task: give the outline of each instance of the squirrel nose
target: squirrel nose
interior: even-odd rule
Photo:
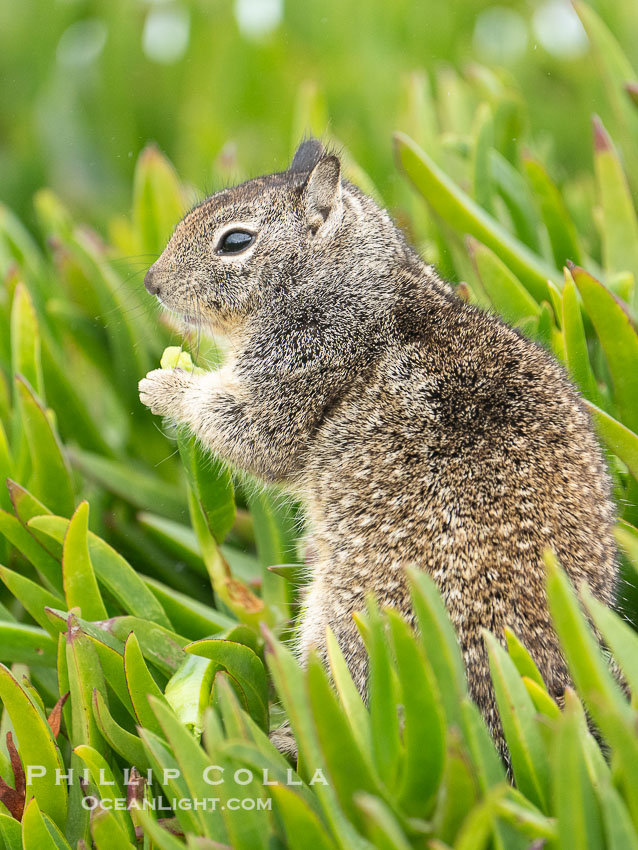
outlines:
[[[160,285],[156,278],[154,266],[151,266],[148,270],[146,274],[144,279],[144,283],[145,287],[149,293],[156,296],[159,295],[160,289]]]

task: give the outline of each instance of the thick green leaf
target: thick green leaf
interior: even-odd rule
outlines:
[[[102,694],[96,688],[93,693],[93,711],[96,723],[103,737],[110,747],[124,759],[128,764],[136,766],[142,772],[147,771],[150,767],[147,755],[139,738],[120,726],[112,716]]]
[[[531,679],[523,674],[522,680],[537,712],[553,719],[554,718],[560,716],[560,710],[556,702],[549,695],[544,684],[541,686],[535,679]]]
[[[355,796],[355,801],[366,817],[366,833],[377,850],[409,850],[412,846],[397,819],[391,810],[380,798],[369,795],[363,792],[358,792]]]
[[[98,579],[130,614],[149,620],[170,629],[171,625],[161,605],[142,580],[121,555],[98,536],[89,531],[88,536],[88,545],[92,564]],[[69,520],[58,516],[41,516],[29,520],[27,527],[43,532],[59,542],[63,541],[67,531]]]
[[[569,260],[579,264],[581,260],[581,252],[577,233],[560,192],[541,163],[527,154],[522,158],[525,170],[539,205],[541,216],[546,227],[549,238],[556,267],[561,269]]]
[[[493,202],[494,190],[490,165],[490,156],[494,143],[494,131],[491,107],[486,103],[481,103],[477,109],[472,134],[474,141],[471,164],[474,200],[483,210],[491,215],[494,215]]]
[[[294,791],[284,785],[274,785],[269,791],[277,806],[277,811],[282,820],[288,847],[292,850],[306,850],[310,847],[317,850],[336,850],[337,846],[324,825],[309,805]]]
[[[296,790],[314,810],[319,811],[318,799],[309,790],[305,783],[298,784],[299,776],[290,766],[289,761],[276,748],[265,733],[242,707],[227,673],[221,670],[215,676],[215,686],[218,696],[219,713],[223,720],[226,741],[220,728],[218,741],[211,733],[211,722],[218,716],[209,706],[204,715],[205,730],[204,736],[207,751],[213,760],[218,752],[222,752],[239,761],[260,771],[266,770],[269,778],[283,784],[290,784],[291,776]],[[323,781],[320,776],[316,781]]]
[[[82,631],[79,623],[73,614],[69,614],[66,644],[66,656],[72,714],[71,743],[75,746],[82,744],[101,749],[103,742],[92,712],[92,695],[95,687],[106,699],[106,684],[95,646],[88,636]]]
[[[164,690],[165,698],[174,711],[181,722],[192,732],[195,738],[199,738],[202,730],[202,719],[203,713],[208,704],[214,677],[218,668],[216,664],[208,659],[188,654],[181,664],[168,682]]]
[[[270,794],[271,788],[282,787],[288,788],[305,803],[309,809],[321,818],[321,811],[313,787],[305,784],[290,766],[286,759],[275,751],[274,755],[266,755],[262,749],[243,741],[231,740],[219,742],[214,748],[211,756],[216,762],[221,759],[231,758],[233,764],[240,764],[251,770],[263,783],[263,790]],[[311,783],[315,784],[319,782],[324,784],[328,781],[323,774],[311,778]],[[232,689],[227,685],[226,693],[232,693]],[[209,718],[205,720],[209,727]],[[244,718],[249,716],[244,713]]]
[[[155,820],[147,810],[140,808],[135,814],[143,828],[145,835],[149,835],[153,842],[152,846],[158,850],[184,850],[184,845],[182,841],[177,838]],[[209,844],[212,850],[221,850],[225,845],[214,845]],[[200,840],[199,847],[205,850],[206,845],[203,845]]]
[[[503,764],[485,724],[477,705],[467,696],[462,703],[463,734],[474,763],[477,779],[484,794],[491,788],[505,781],[505,772]]]
[[[7,487],[14,513],[25,528],[29,520],[36,516],[51,515],[51,511],[28,490],[12,480],[7,480]],[[62,559],[62,544],[50,537],[31,528],[30,533],[46,551],[59,563]],[[59,564],[55,569],[55,574],[62,589],[62,574]]]
[[[190,644],[185,648],[187,652],[213,661],[228,671],[237,681],[245,694],[250,715],[264,729],[268,729],[268,706],[267,681],[263,664],[255,653],[245,645],[228,640],[213,639],[198,641]]]
[[[165,674],[170,675],[175,671],[184,658],[183,649],[189,641],[185,638],[149,620],[130,616],[124,616],[111,618],[100,623],[100,627],[124,643],[127,639],[130,633],[134,633],[140,644],[143,656]]]
[[[264,601],[253,593],[245,583],[235,578],[221,548],[217,543],[209,528],[201,505],[192,488],[189,488],[189,506],[192,526],[195,530],[212,586],[217,597],[240,621],[256,626],[260,623],[272,624],[277,619],[274,610],[265,606]]]
[[[124,798],[123,792],[109,764],[101,753],[88,745],[80,745],[75,747],[74,751],[82,760],[89,770],[91,778],[97,787],[101,801],[109,804],[109,808],[113,811],[114,817],[123,832],[128,834],[130,840],[135,843],[135,833],[130,816],[122,810],[118,809],[116,801]]]
[[[129,695],[137,717],[141,726],[157,734],[162,735],[161,728],[157,722],[155,714],[149,706],[149,696],[155,696],[160,702],[167,703],[160,689],[149,671],[135,633],[130,633],[126,641],[124,655],[124,668]]]
[[[29,491],[13,480],[7,480],[6,484],[15,513],[21,522],[25,525],[31,517],[51,514],[51,511]],[[61,557],[61,546],[59,552]],[[56,551],[51,553],[56,555]]]
[[[117,549],[122,547],[122,554],[127,556],[131,562],[135,563],[137,569],[151,571],[155,577],[185,594],[198,598],[206,596],[201,592],[208,587],[207,577],[194,575],[183,562],[174,558],[171,552],[151,538],[134,519],[127,516],[127,512],[117,510],[107,530],[102,531],[103,535],[112,538],[108,541]],[[202,568],[205,566],[200,562]]]
[[[67,789],[65,783],[55,784],[52,780],[56,775],[56,770],[65,771],[62,757],[48,725],[25,692],[8,669],[0,663],[0,699],[8,713],[18,740],[20,756],[26,775],[26,790],[27,798],[33,795],[42,811],[47,813],[60,828],[64,829],[67,813]]]
[[[491,150],[490,163],[494,181],[509,213],[518,238],[534,252],[539,254],[539,245],[537,217],[527,184],[519,172],[496,150]]]
[[[253,520],[255,541],[261,565],[266,568],[274,565],[287,564],[296,560],[296,544],[298,533],[294,513],[289,501],[281,499],[281,494],[275,491],[253,488],[248,495],[248,503]],[[267,604],[273,606],[284,620],[289,614],[289,584],[265,569],[262,574],[262,596]]]
[[[595,624],[622,671],[632,693],[638,696],[638,634],[617,614],[598,600],[584,587],[582,591],[583,600]]]
[[[595,379],[591,368],[580,306],[575,285],[569,269],[565,269],[565,282],[562,295],[561,315],[566,363],[571,376],[585,397],[591,402],[596,403],[598,395]]]
[[[62,563],[63,579],[67,608],[80,607],[83,618],[89,620],[106,619],[108,615],[100,594],[90,557],[87,538],[89,510],[88,502],[82,501],[68,524],[64,540]]]
[[[57,642],[44,630],[36,626],[19,623],[0,622],[0,661],[10,664],[17,662],[30,665],[55,667]]]
[[[621,519],[615,529],[615,537],[634,569],[638,572],[638,529]]]
[[[485,631],[484,635],[489,657],[491,675],[504,733],[510,754],[514,774],[518,788],[544,813],[549,813],[549,768],[546,751],[535,719],[536,712],[533,704],[512,661],[493,635]]]
[[[67,372],[63,350],[55,342],[45,327],[42,342],[42,368],[49,402],[56,412],[59,430],[64,440],[70,440],[88,451],[99,452],[108,457],[114,455],[111,443],[118,444],[122,438],[118,433],[106,428],[104,422],[90,410],[81,394],[81,388],[74,383],[74,374]]]
[[[549,301],[546,300],[541,303],[541,307],[538,322],[537,331],[533,336],[540,344],[549,350],[552,348],[552,336],[554,323],[552,311]]]
[[[634,478],[638,479],[638,435],[595,405],[585,400],[585,405],[589,411],[598,432],[611,451],[619,457],[627,466]]]
[[[187,517],[187,507],[186,496],[182,488],[167,482],[155,475],[141,469],[130,463],[126,464],[75,448],[69,452],[71,463],[86,476],[136,507],[148,511],[152,511],[179,521]]]
[[[22,375],[40,398],[44,401],[44,385],[42,373],[40,338],[39,330],[32,299],[27,288],[23,283],[19,281],[14,293],[11,314],[11,331],[12,371],[14,376]]]
[[[0,838],[4,843],[5,850],[23,850],[21,824],[12,817],[0,811]]]
[[[399,128],[403,130],[420,145],[430,151],[438,147],[440,130],[437,112],[429,76],[425,70],[415,70],[403,76],[402,85],[401,109],[398,121]],[[296,145],[300,135],[296,135],[294,143]]]
[[[29,482],[29,489],[55,512],[64,516],[72,514],[74,507],[74,497],[69,470],[58,439],[41,405],[24,379],[17,377],[16,386],[21,423],[25,430],[31,454],[31,474]]]
[[[151,535],[164,549],[168,551],[179,561],[187,564],[196,571],[206,575],[206,569],[203,562],[201,550],[196,536],[191,527],[153,513],[141,512],[137,516],[137,522],[145,529],[149,531]]]
[[[433,804],[443,772],[446,746],[446,728],[441,700],[436,681],[422,649],[404,619],[389,608],[386,615],[390,625],[403,706],[403,745],[405,752],[402,762],[398,798],[402,810],[412,817],[427,817]]]
[[[225,670],[218,668],[215,674],[214,686],[211,692],[211,705],[214,710],[207,708],[204,712],[205,718],[212,713],[217,723],[221,720],[219,727],[219,739],[214,738],[206,742],[207,752],[213,757],[223,743],[224,738],[237,739],[254,743],[255,739],[251,729],[257,726],[253,720],[250,728],[247,721],[250,716],[246,711],[246,701],[245,696],[237,681]],[[267,734],[260,729],[262,735]],[[203,662],[207,659],[198,659]]]
[[[633,824],[622,797],[615,787],[609,781],[600,785],[597,790],[600,807],[601,807],[605,837],[605,846],[610,850],[638,850],[638,833]]]
[[[548,289],[550,297],[552,311],[560,326],[562,327],[562,297],[561,292],[554,282],[548,280]],[[563,268],[563,272],[567,271]]]
[[[152,769],[154,781],[160,783],[167,798],[171,800],[183,800],[192,799],[193,795],[186,781],[186,777],[171,748],[162,737],[157,736],[149,730],[140,728],[139,733]],[[190,832],[196,835],[202,835],[201,814],[178,804],[175,810],[176,816],[182,829],[185,833]],[[208,786],[209,793],[212,786]]]
[[[518,794],[514,791],[509,791],[510,795],[516,799],[510,799],[504,796],[494,801],[494,810],[499,819],[497,826],[502,830],[503,826],[511,825],[515,830],[515,839],[510,838],[505,844],[501,834],[501,845],[509,850],[510,846],[528,850],[528,839],[545,839],[549,842],[556,840],[556,832],[555,821],[551,818],[543,816],[522,794]]]
[[[6,433],[2,420],[2,412],[0,408],[0,508],[10,511],[12,507],[10,496],[8,489],[9,483],[13,474],[13,460]],[[7,489],[1,484],[6,481],[7,483]],[[0,397],[2,392],[0,383]]]
[[[547,297],[547,278],[557,281],[557,272],[506,231],[500,224],[474,203],[413,141],[403,134],[397,133],[395,137],[395,146],[400,164],[408,176],[436,213],[458,232],[471,235],[494,252],[523,283],[535,299],[541,300]]]
[[[72,232],[73,224],[71,213],[54,192],[50,188],[39,189],[35,195],[33,202],[40,228],[48,235],[52,234],[63,233],[68,236]]]
[[[27,272],[28,280],[41,283],[44,276],[42,254],[36,242],[15,214],[4,205],[0,203],[0,246],[2,250],[2,257],[7,265],[2,269],[4,273],[8,264],[14,261]],[[8,253],[9,257],[4,256]]]
[[[581,268],[573,267],[571,272],[582,298],[587,312],[595,328],[605,353],[614,386],[614,394],[622,422],[634,432],[638,432],[638,335],[628,315],[615,297],[599,282]]]
[[[96,850],[133,850],[134,846],[129,839],[125,828],[118,817],[121,813],[114,811],[110,805],[107,809],[102,802],[91,811],[91,833]]]
[[[426,655],[432,667],[440,692],[448,723],[462,727],[461,706],[462,701],[467,695],[467,684],[464,665],[457,637],[438,590],[432,579],[425,572],[414,569],[409,569],[411,599],[416,616],[421,641]]]
[[[168,159],[154,145],[149,145],[142,150],[137,160],[134,178],[133,201],[133,220],[140,252],[155,255],[163,250],[176,224],[183,217],[185,204],[178,178],[174,168]]]
[[[367,619],[369,630],[369,639],[366,645],[369,655],[368,689],[370,712],[370,724],[372,743],[372,755],[377,774],[388,787],[394,787],[398,777],[401,743],[399,733],[399,722],[394,675],[394,660],[391,655],[384,622],[381,617],[376,603],[370,596],[367,600]]]
[[[299,748],[299,759],[311,774],[318,769],[325,771],[326,765],[319,742],[302,671],[290,651],[274,639],[267,627],[262,626],[266,647],[266,658],[278,695],[284,706]],[[317,796],[321,800],[322,809],[335,835],[344,849],[363,850],[369,846],[341,811],[334,788],[319,782],[315,787]]]
[[[41,850],[71,850],[70,846],[54,822],[41,811],[35,796],[27,803],[22,820],[22,837],[23,847],[29,849],[34,848]]]
[[[63,603],[62,597],[53,594],[36,583],[20,574],[0,565],[0,577],[13,596],[17,598],[26,610],[40,626],[52,635],[57,634],[57,630],[52,625],[45,611],[45,607],[59,608]]]
[[[612,109],[615,121],[614,129],[621,139],[625,161],[627,165],[634,191],[638,188],[638,156],[635,150],[635,140],[638,134],[638,116],[626,95],[625,88],[626,83],[636,79],[637,75],[616,39],[591,5],[579,0],[572,1],[587,33],[605,88],[606,97]]]
[[[540,315],[540,307],[521,283],[502,261],[488,248],[469,236],[466,244],[482,286],[495,309],[508,323],[513,324],[526,317]]]
[[[566,701],[566,710],[559,725],[554,761],[553,782],[554,809],[557,817],[560,847],[581,847],[590,850],[602,850],[604,846],[601,820],[593,787],[587,772],[582,750],[581,728],[577,716],[570,707],[569,697]]]
[[[179,451],[186,471],[189,483],[205,517],[208,529],[218,543],[222,543],[233,525],[236,511],[232,478],[227,464],[220,460],[212,457],[203,448],[198,440],[184,431],[180,431],[178,438]]]
[[[113,692],[121,704],[132,718],[137,718],[131,701],[124,670],[123,645],[121,651],[115,649],[107,643],[109,636],[102,632],[95,634],[87,633],[87,626],[80,621],[80,625],[95,647],[105,678],[109,691]],[[116,711],[120,706],[115,706]]]
[[[446,97],[442,98],[438,106],[438,115],[442,132],[465,134],[471,131],[474,114],[473,94],[467,81],[456,68],[446,65],[441,65],[436,72],[436,78],[437,90],[445,91]]]
[[[148,701],[162,729],[173,750],[192,799],[203,799],[210,796],[212,786],[206,779],[217,779],[218,773],[203,749],[197,744],[192,736],[180,722],[165,701],[151,696]],[[202,834],[211,838],[224,839],[226,832],[221,814],[218,810],[200,810],[195,813]]]
[[[546,689],[546,687],[539,670],[525,646],[521,642],[512,631],[509,627],[505,627],[504,631],[506,640],[508,654],[521,677],[527,677],[533,680],[541,687]]]
[[[604,730],[605,739],[609,742],[614,753],[614,783],[620,790],[634,825],[634,829],[638,830],[638,748],[635,731],[636,727],[636,716],[634,711],[633,726],[627,725],[615,712],[608,712],[607,718],[599,724]],[[590,699],[592,704],[598,704],[598,717],[601,718],[601,713],[606,711],[607,707],[597,694]]]
[[[370,717],[362,698],[353,681],[342,652],[332,630],[328,626],[326,639],[328,660],[332,677],[344,711],[349,721],[352,732],[360,749],[364,751],[370,751],[372,746],[371,740]]]
[[[363,791],[375,796],[383,796],[380,786],[372,771],[368,756],[359,749],[353,736],[350,727],[329,684],[325,672],[316,657],[312,654],[308,662],[307,677],[308,694],[320,744],[330,778],[341,805],[351,821],[361,829],[365,822],[361,812],[354,802],[353,795],[358,791]]]
[[[49,590],[62,593],[62,573],[60,563],[51,556],[29,532],[13,514],[0,509],[0,532],[12,546],[16,548],[27,560],[31,562]]]
[[[91,623],[76,616],[75,621],[78,627],[91,641],[97,653],[101,667],[108,685],[131,716],[135,717],[135,712],[131,703],[125,677],[123,663],[124,641],[116,638],[97,624]],[[68,613],[49,607],[46,612],[52,626],[58,633],[63,634],[66,630]]]
[[[144,312],[138,312],[134,322],[131,307],[132,294],[123,290],[122,281],[110,265],[98,240],[88,230],[76,230],[66,245],[83,270],[98,299],[101,317],[108,342],[109,357],[120,394],[134,415],[145,416],[140,408],[137,393],[138,379],[151,369],[151,360],[148,351],[148,341],[150,337],[140,333],[140,328],[144,323]]]
[[[619,156],[600,120],[595,116],[594,121],[595,168],[598,190],[602,211],[601,222],[603,257],[606,274],[612,276],[627,272],[633,274],[635,289],[638,284],[638,218]]]
[[[65,627],[58,636],[58,646],[57,671],[60,694],[70,694],[67,659],[66,652],[66,620],[68,616],[65,612],[62,619]],[[62,708],[62,712],[64,719],[66,730],[70,730],[72,725],[72,712],[68,697]],[[70,793],[73,794],[72,788]],[[73,821],[73,814],[71,817]]]
[[[191,597],[165,585],[153,578],[141,576],[146,586],[153,592],[180,634],[192,640],[197,640],[226,629],[231,628],[235,625],[235,621],[228,616],[207,605]]]
[[[478,791],[477,780],[466,752],[460,746],[457,730],[451,730],[445,764],[445,770],[441,785],[437,807],[432,819],[433,832],[443,843],[452,844],[459,835],[458,842],[462,839],[461,830],[477,812]],[[460,842],[454,846],[461,846]]]
[[[564,572],[560,569],[554,556],[549,553],[545,556],[547,571],[547,593],[550,612],[574,682],[590,714],[616,752],[618,770],[622,777],[627,801],[634,823],[638,825],[638,741],[635,735],[635,714],[630,707],[602,657],[600,649],[581,611],[568,579]]]

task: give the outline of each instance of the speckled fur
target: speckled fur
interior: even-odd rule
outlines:
[[[363,608],[367,591],[411,617],[404,567],[413,563],[430,574],[439,587],[459,637],[472,694],[502,752],[504,748],[480,629],[489,628],[501,641],[507,624],[530,650],[553,695],[560,696],[569,678],[546,608],[542,551],[551,546],[576,586],[583,580],[599,600],[613,603],[616,574],[610,482],[584,406],[562,368],[542,349],[497,319],[461,301],[413,251],[385,212],[355,187],[340,178],[339,160],[311,140],[300,148],[289,171],[257,179],[212,196],[185,217],[151,271],[150,282],[166,307],[228,334],[233,357],[221,371],[198,378],[182,372],[152,371],[140,384],[141,398],[153,411],[187,424],[210,450],[267,481],[282,482],[305,500],[309,527],[317,557],[300,622],[298,650],[302,660],[313,645],[324,655],[326,625],[334,630],[358,688],[366,693],[366,656],[351,614]],[[214,253],[221,232],[235,221],[258,235],[248,252],[231,258]]]

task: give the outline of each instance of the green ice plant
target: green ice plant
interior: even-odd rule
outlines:
[[[149,304],[136,275],[161,250],[174,223],[192,200],[169,161],[151,147],[137,161],[132,216],[114,221],[107,241],[80,224],[48,189],[34,199],[41,242],[6,208],[0,211],[0,478],[0,661],[0,848],[299,848],[565,848],[638,848],[638,721],[635,698],[621,689],[608,661],[613,655],[632,696],[638,691],[638,601],[632,591],[638,568],[638,227],[635,203],[635,74],[607,27],[591,8],[578,4],[613,110],[593,122],[593,172],[556,184],[550,163],[531,135],[512,144],[512,127],[524,127],[524,108],[511,80],[488,68],[472,67],[462,76],[447,68],[432,88],[422,73],[404,80],[394,144],[399,167],[407,178],[403,214],[418,248],[452,280],[459,296],[494,311],[554,353],[577,383],[607,452],[619,510],[617,538],[622,559],[623,617],[571,585],[551,552],[546,556],[548,605],[574,681],[560,708],[551,698],[530,655],[514,634],[485,637],[494,687],[511,758],[509,776],[470,697],[455,635],[434,582],[416,568],[408,571],[417,629],[371,600],[357,618],[370,658],[370,700],[366,705],[355,688],[335,636],[328,633],[329,672],[313,657],[302,670],[286,643],[304,575],[303,552],[297,541],[302,514],[297,504],[236,474],[167,422],[160,429],[136,399],[136,380],[153,367],[216,368],[224,354],[205,334],[183,333]],[[287,717],[299,745],[294,763],[276,751],[267,734]],[[300,90],[298,111],[322,131],[318,89],[307,85]],[[346,156],[350,177],[374,191],[359,165]]]

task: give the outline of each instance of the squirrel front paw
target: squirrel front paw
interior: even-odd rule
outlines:
[[[146,377],[140,380],[138,387],[141,403],[150,408],[152,413],[173,418],[179,420],[183,419],[184,399],[186,391],[193,382],[192,376],[181,369],[156,369],[149,372]]]

